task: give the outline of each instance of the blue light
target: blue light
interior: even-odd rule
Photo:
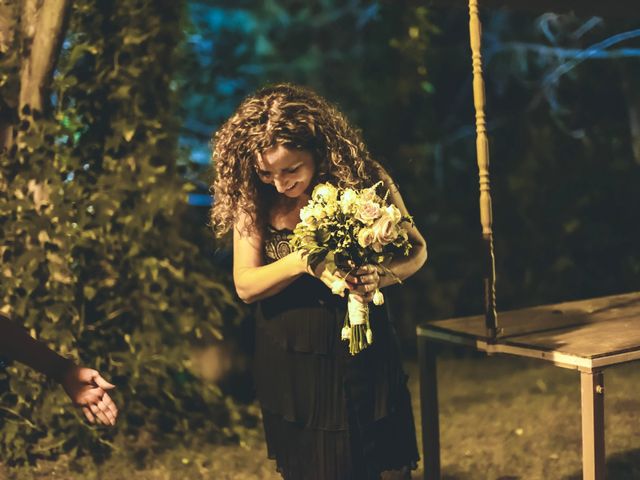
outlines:
[[[189,193],[188,196],[188,204],[195,206],[207,206],[207,207],[212,205],[212,197],[207,194],[201,194]]]

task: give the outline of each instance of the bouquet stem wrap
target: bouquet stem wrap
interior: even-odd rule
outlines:
[[[373,337],[369,321],[369,309],[368,304],[364,304],[359,301],[353,296],[349,294],[347,302],[347,312],[344,325],[342,329],[342,339],[349,342],[349,350],[351,355],[355,355],[363,350],[373,343]]]

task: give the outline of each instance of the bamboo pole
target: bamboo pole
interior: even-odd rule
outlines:
[[[482,228],[483,243],[486,262],[484,282],[485,306],[485,320],[487,336],[494,341],[499,332],[496,304],[495,271],[495,262],[492,227],[492,206],[490,190],[489,167],[489,147],[486,131],[485,108],[485,88],[482,69],[481,40],[481,25],[478,7],[478,0],[469,0],[469,19],[470,42],[472,53],[473,81],[473,88],[477,137],[476,138],[477,161],[479,170],[480,204],[480,217]]]

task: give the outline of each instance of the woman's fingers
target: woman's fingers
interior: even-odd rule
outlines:
[[[104,400],[104,397],[98,404],[99,409],[101,410],[108,420],[108,424],[112,425],[116,425],[115,424],[116,417],[115,416]]]
[[[102,411],[98,405],[94,403],[90,404],[90,406],[91,411],[100,422],[105,425],[110,425],[111,423],[109,419],[106,414]]]
[[[118,410],[115,404],[106,391],[102,399],[105,404],[110,411],[114,418],[114,421],[116,417],[117,419],[118,411]]]
[[[89,407],[84,406],[86,407],[82,407],[82,410],[85,416],[90,423],[95,423],[95,417],[92,413],[89,408]]]
[[[366,294],[374,292],[378,288],[379,282],[379,276],[376,274],[367,274],[359,277],[353,282],[348,281],[349,287],[352,292],[356,292],[360,294]]]

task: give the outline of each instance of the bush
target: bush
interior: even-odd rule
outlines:
[[[200,381],[194,374],[189,355],[192,342],[221,338],[224,326],[240,318],[226,278],[186,232],[182,223],[187,214],[186,198],[189,187],[176,172],[178,119],[174,116],[176,95],[170,88],[175,48],[180,40],[183,3],[171,1],[112,2],[74,1],[67,35],[54,80],[51,113],[23,110],[12,150],[1,155],[0,250],[2,257],[1,302],[12,317],[56,350],[100,371],[118,385],[115,399],[121,411],[118,428],[107,431],[86,425],[70,406],[61,389],[43,383],[39,375],[19,365],[11,366],[0,379],[0,457],[14,464],[60,453],[106,455],[115,442],[125,439],[132,452],[141,433],[156,441],[139,448],[167,445],[176,438],[187,442],[190,434],[204,429],[216,438],[229,438],[242,417],[237,407],[214,385]],[[8,81],[0,91],[8,106],[16,86]],[[3,58],[5,71],[15,70],[19,56]]]

